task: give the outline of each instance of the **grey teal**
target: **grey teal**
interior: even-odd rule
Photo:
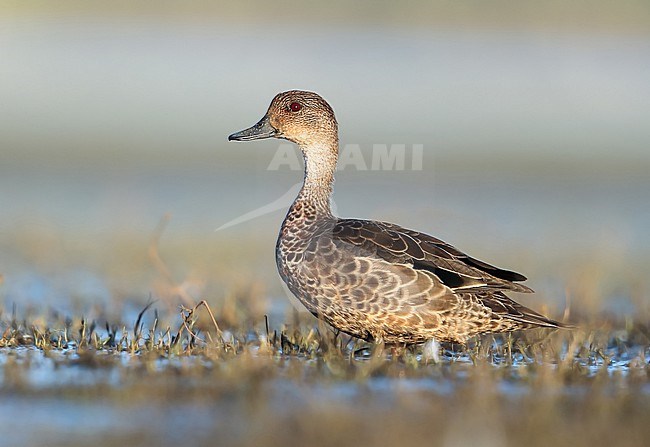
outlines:
[[[462,343],[479,334],[512,331],[540,327],[567,327],[513,301],[504,292],[532,292],[531,288],[519,283],[527,279],[523,275],[496,267],[469,256],[435,237],[386,222],[338,218],[331,213],[330,202],[339,147],[337,121],[330,105],[316,93],[294,90],[278,94],[272,101],[264,117],[254,126],[229,136],[229,140],[243,141],[270,138],[282,138],[296,143],[302,151],[305,164],[304,184],[283,222],[276,245],[276,261],[280,275],[291,291],[311,313],[341,331],[367,341],[390,344],[415,344],[431,340]]]

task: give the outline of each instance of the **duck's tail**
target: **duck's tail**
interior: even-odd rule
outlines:
[[[521,329],[540,327],[570,329],[575,329],[578,327],[572,324],[558,321],[549,318],[537,312],[514,301],[501,292],[497,292],[489,295],[490,296],[483,300],[483,304],[489,307],[498,315],[508,320],[515,321],[521,325]]]

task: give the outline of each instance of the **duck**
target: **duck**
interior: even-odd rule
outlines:
[[[337,330],[370,343],[407,346],[428,343],[450,342],[464,345],[474,337],[489,333],[500,333],[536,328],[561,328],[570,326],[551,319],[510,299],[505,292],[532,293],[532,289],[522,283],[527,277],[513,271],[502,269],[467,255],[453,246],[428,234],[381,221],[336,217],[331,211],[331,199],[339,149],[338,124],[332,107],[316,92],[291,90],[277,94],[272,100],[265,115],[253,126],[229,135],[228,141],[248,141],[272,138],[285,139],[298,145],[304,160],[304,181],[281,226],[275,252],[279,275],[292,293],[311,313]]]

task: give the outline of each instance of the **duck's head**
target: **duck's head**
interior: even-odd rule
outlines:
[[[296,90],[292,90],[280,93],[273,99],[264,117],[255,125],[242,131],[231,134],[227,139],[238,141],[245,141],[269,138],[280,138],[289,140],[304,148],[315,145],[337,145],[338,137],[338,125],[332,109],[328,103],[319,95],[312,92]]]

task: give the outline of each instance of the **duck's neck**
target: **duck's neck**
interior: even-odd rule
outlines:
[[[334,139],[326,144],[320,143],[301,146],[301,149],[304,156],[305,166],[305,173],[303,186],[294,204],[301,203],[310,204],[318,215],[331,216],[331,210],[330,203],[338,154],[338,139]]]

